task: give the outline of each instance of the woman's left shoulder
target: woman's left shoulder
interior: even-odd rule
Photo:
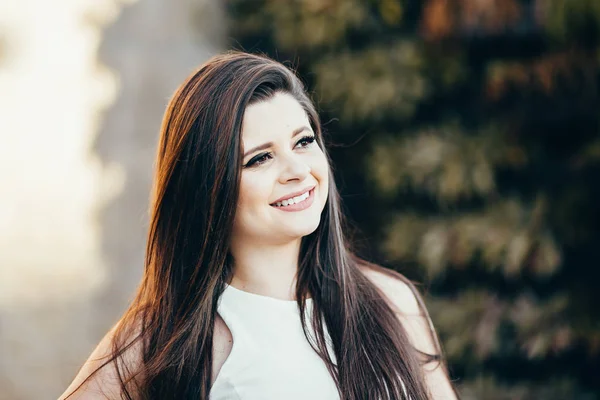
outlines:
[[[418,291],[412,282],[398,272],[373,264],[363,264],[359,267],[363,273],[373,284],[377,288],[392,310],[396,315],[406,331],[413,346],[419,350],[428,354],[438,354],[440,351],[439,342],[432,323],[424,303]]]
[[[442,356],[442,351],[440,343],[422,298],[414,284],[400,273],[377,265],[366,263],[360,263],[359,268],[387,300],[389,305],[397,315],[408,336],[409,340],[413,346],[424,358],[424,375],[433,399],[458,399],[457,394],[450,381],[448,371]]]
[[[360,263],[359,268],[365,277],[370,280],[383,295],[385,295],[393,310],[405,315],[422,315],[420,296],[419,292],[411,281],[398,272],[375,264],[367,263]]]

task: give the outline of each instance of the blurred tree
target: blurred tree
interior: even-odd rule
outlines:
[[[600,330],[598,250],[600,246],[600,137],[599,133],[600,3],[596,0],[314,0],[286,2],[270,0],[228,0],[234,46],[266,53],[277,59],[291,60],[319,102],[326,131],[331,133],[332,154],[348,212],[368,239],[355,241],[361,252],[376,248],[367,256],[387,265],[395,265],[410,278],[430,281],[428,304],[446,350],[452,372],[464,399],[589,399],[600,398]]]

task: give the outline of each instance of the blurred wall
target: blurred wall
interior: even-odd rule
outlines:
[[[117,321],[133,294],[142,272],[152,167],[160,122],[169,96],[194,68],[221,49],[225,22],[218,0],[127,0],[63,0],[50,2],[43,0],[0,0],[0,400],[41,399],[56,398],[68,385],[80,366],[107,330]]]

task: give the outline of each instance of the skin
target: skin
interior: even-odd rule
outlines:
[[[293,300],[295,279],[301,238],[317,229],[327,198],[328,188],[328,163],[318,145],[302,138],[314,135],[305,112],[294,98],[286,94],[277,94],[269,100],[250,105],[245,112],[242,129],[242,139],[244,152],[268,142],[273,143],[267,148],[249,153],[244,157],[239,200],[234,226],[231,249],[235,262],[232,286],[249,292],[284,300]],[[406,329],[413,346],[428,353],[436,352],[428,328],[428,320],[419,311],[417,300],[409,287],[402,281],[368,268],[362,268],[363,272],[382,292]],[[120,389],[116,371],[112,363],[95,374],[71,399],[93,400],[119,397]],[[213,343],[213,359],[212,382],[216,379],[221,367],[231,352],[233,340],[230,330],[217,313]],[[424,367],[426,381],[434,400],[456,399],[445,370],[435,363]],[[112,329],[102,340],[81,369],[70,386],[60,398],[62,400],[101,364],[102,359],[111,353]],[[284,212],[273,208],[271,204],[280,197],[314,185],[314,202],[310,208],[296,212]],[[124,361],[133,371],[140,362],[140,346],[135,346],[124,353]],[[257,165],[247,166],[248,162],[257,156],[268,153]],[[309,128],[293,136],[295,130],[303,126]]]
[[[326,157],[316,142],[311,140],[315,134],[311,128],[308,117],[299,103],[289,94],[277,93],[270,99],[248,106],[245,112],[242,127],[242,138],[244,155],[238,206],[234,223],[231,245],[231,252],[234,258],[234,274],[231,285],[245,291],[285,300],[294,300],[294,279],[298,264],[298,255],[302,236],[308,235],[317,229],[327,198],[329,169]],[[287,212],[271,205],[279,199],[314,185],[313,202],[309,208],[299,211]],[[252,149],[270,142],[268,147],[258,150]]]
[[[289,94],[277,94],[269,100],[251,105],[245,111],[242,129],[243,152],[268,142],[273,144],[266,149],[245,153],[241,180],[240,195],[234,228],[231,250],[235,260],[232,286],[253,293],[285,300],[295,299],[294,283],[301,238],[317,229],[327,198],[328,188],[328,164],[325,156],[316,143],[308,144],[300,140],[307,135],[313,136],[307,115],[297,101]],[[429,333],[428,319],[421,314],[415,296],[405,283],[380,272],[366,268],[362,271],[383,293],[405,328],[413,345],[418,349],[431,354],[436,352],[432,337]],[[315,184],[315,201],[310,208],[297,212],[282,212],[271,205],[276,199]],[[456,399],[445,369],[434,363],[424,367],[426,381],[434,399]],[[213,381],[231,351],[233,339],[227,326],[218,317],[214,346]],[[258,165],[246,166],[250,160],[269,153],[260,159]],[[303,126],[308,128],[295,136],[294,132]]]

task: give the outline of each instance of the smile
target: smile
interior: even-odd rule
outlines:
[[[298,211],[303,210],[311,206],[314,199],[314,188],[313,188],[300,195],[278,202],[272,204],[270,205],[282,211]]]

